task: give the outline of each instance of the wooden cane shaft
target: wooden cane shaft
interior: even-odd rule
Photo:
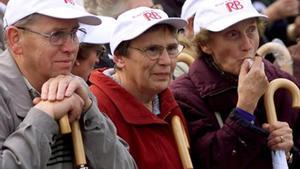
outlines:
[[[288,90],[292,96],[293,101],[292,102],[292,107],[296,108],[300,108],[300,92],[298,87],[291,81],[286,79],[280,78],[278,79],[276,79],[270,82],[269,86],[266,92],[265,91],[264,102],[266,110],[268,123],[272,124],[276,122],[277,120],[276,112],[273,98],[274,96],[275,91],[280,88],[284,88]]]
[[[189,151],[189,146],[187,137],[181,121],[179,117],[178,116],[174,116],[172,119],[172,127],[175,139],[177,144],[180,157],[182,164],[184,169],[193,169],[193,167],[190,156]]]
[[[84,148],[82,137],[81,131],[79,123],[79,121],[75,121],[71,123],[72,133],[73,146],[75,157],[76,162],[77,166],[82,166],[87,164],[86,161],[85,153]]]
[[[68,117],[68,115],[65,115],[59,120],[60,130],[62,134],[66,134],[71,133],[71,129]]]

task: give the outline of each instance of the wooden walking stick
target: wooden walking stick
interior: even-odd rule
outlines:
[[[272,124],[273,123],[277,121],[277,119],[275,107],[273,97],[276,90],[280,88],[284,88],[288,90],[289,91],[291,95],[293,100],[292,103],[292,107],[295,108],[300,108],[300,92],[298,87],[291,81],[286,79],[280,78],[279,78],[270,82],[269,86],[265,94],[264,99],[265,109],[266,107],[267,118],[268,122]]]
[[[61,133],[64,134],[72,133],[73,148],[75,156],[76,165],[80,168],[78,169],[88,169],[85,155],[84,148],[81,131],[80,127],[79,122],[78,120],[71,123],[71,128],[67,115],[64,115],[59,121]]]
[[[272,81],[271,81],[267,90],[264,97],[264,102],[266,110],[267,119],[268,123],[272,124],[276,122],[277,120],[276,112],[273,98],[274,96],[275,91],[280,88],[284,88],[288,90],[292,96],[293,101],[292,102],[292,107],[295,108],[300,108],[300,92],[298,87],[291,81],[286,79],[280,78]],[[285,153],[284,151],[281,151],[276,154],[276,152],[272,153],[273,165],[274,169],[288,168],[287,167],[287,163]],[[278,164],[278,166],[275,165]],[[281,165],[282,167],[279,166]]]
[[[271,53],[275,54],[276,52],[279,54],[273,56],[275,56],[275,62],[280,68],[280,69],[285,71],[293,75],[293,60],[288,50],[284,45],[274,42],[268,42],[263,45],[257,50],[257,54],[262,55],[260,56],[265,57],[266,54]]]
[[[174,135],[177,145],[181,161],[184,169],[193,169],[193,167],[189,152],[190,145],[189,144],[187,136],[181,120],[176,114],[172,119],[171,124],[172,122],[172,127]]]

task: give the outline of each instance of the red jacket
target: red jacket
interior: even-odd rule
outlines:
[[[91,84],[90,88],[91,90],[97,98],[99,107],[100,110],[109,116],[116,126],[118,135],[126,141],[129,145],[129,149],[139,168],[142,169],[182,169],[182,165],[180,159],[170,123],[171,118],[175,115],[179,115],[183,119],[183,115],[169,89],[164,91],[159,94],[160,106],[160,114],[157,116],[151,112],[138,100],[108,76],[104,75],[100,70],[96,70],[91,73],[89,80]]]
[[[184,114],[190,128],[191,144],[191,152],[195,169],[271,169],[272,167],[270,151],[267,146],[267,134],[260,128],[262,124],[266,122],[266,115],[263,103],[263,99],[260,100],[255,111],[256,120],[254,125],[249,122],[243,120],[235,111],[237,100],[237,78],[218,71],[206,60],[201,57],[192,64],[187,74],[176,79],[171,85],[171,89]],[[290,126],[293,130],[295,146],[300,147],[300,111],[291,108],[291,97],[287,91],[280,89],[275,94],[275,102],[278,120],[288,122]],[[265,71],[269,81],[280,77],[289,79],[297,83],[296,79],[290,75],[274,67],[271,63],[264,61],[265,65]],[[214,112],[220,113],[225,125],[220,128]],[[294,154],[295,162],[293,169],[300,169],[300,164],[299,155]]]

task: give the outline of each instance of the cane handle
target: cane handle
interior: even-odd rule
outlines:
[[[183,52],[181,53],[177,56],[177,62],[183,62],[187,64],[189,66],[192,64],[195,59],[191,56],[186,53]]]
[[[257,54],[262,55],[260,56],[265,57],[265,55],[269,53],[273,53],[273,54],[277,52],[279,54],[277,55],[273,55],[277,57],[275,57],[275,62],[279,65],[280,69],[285,71],[291,74],[293,74],[293,69],[292,58],[288,50],[284,45],[274,42],[268,42],[263,45],[257,50]]]
[[[296,108],[300,108],[300,92],[298,87],[291,81],[286,79],[280,78],[279,78],[270,82],[269,86],[266,92],[265,91],[264,102],[266,110],[267,119],[268,123],[272,124],[277,121],[277,119],[275,107],[273,98],[274,96],[275,91],[280,88],[284,88],[288,90],[292,97],[292,107]]]

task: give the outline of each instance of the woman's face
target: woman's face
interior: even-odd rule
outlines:
[[[122,83],[129,92],[135,92],[142,93],[149,96],[156,94],[167,88],[172,78],[172,76],[176,63],[176,56],[171,58],[166,49],[167,47],[168,50],[176,48],[176,52],[177,50],[178,42],[175,34],[165,27],[161,27],[152,31],[148,31],[144,33],[135,39],[131,41],[128,50],[128,56],[121,56],[123,62],[121,72],[123,75]],[[146,50],[151,51],[158,47],[163,48],[162,52],[157,59],[152,59],[148,57]],[[120,63],[116,62],[119,67]]]
[[[73,68],[72,69],[72,73],[83,78],[86,82],[88,79],[88,77],[90,73],[94,68],[96,63],[100,62],[99,61],[99,56],[97,50],[99,50],[95,47],[96,48],[89,48],[85,53],[89,56],[83,56],[86,58],[82,59],[77,59]]]
[[[228,28],[220,32],[214,32],[209,34],[210,37],[208,42],[200,45],[202,50],[206,53],[212,56],[214,61],[220,69],[226,72],[230,73],[234,75],[238,75],[240,71],[240,68],[245,58],[254,58],[257,49],[259,45],[259,33],[257,25],[257,19],[253,18],[254,19],[249,19],[239,22]]]

